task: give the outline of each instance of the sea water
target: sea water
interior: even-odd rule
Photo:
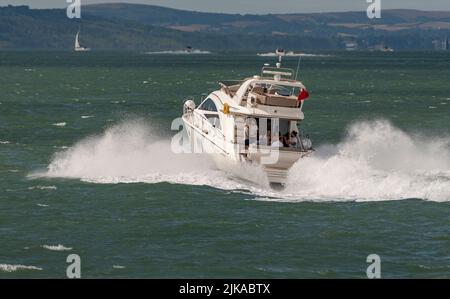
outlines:
[[[201,94],[216,90],[218,80],[244,78],[258,73],[264,63],[274,63],[273,58],[246,53],[219,53],[208,55],[152,55],[128,52],[0,52],[0,277],[65,277],[67,254],[77,253],[82,261],[82,277],[307,278],[366,277],[367,255],[378,254],[382,260],[382,277],[450,277],[450,55],[443,52],[370,53],[329,53],[301,58],[299,77],[310,90],[311,98],[304,104],[305,120],[302,128],[312,139],[316,152],[292,167],[285,190],[275,191],[262,184],[250,183],[218,169],[206,156],[171,152],[171,138],[178,132],[170,130],[172,120],[180,116],[184,99],[194,96],[198,105]],[[286,58],[284,66],[296,68],[298,58]]]

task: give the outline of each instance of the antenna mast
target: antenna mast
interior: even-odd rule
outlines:
[[[301,56],[299,56],[299,58],[297,68],[296,70],[295,81],[297,81],[299,69],[301,61]]]
[[[284,49],[278,48],[277,50],[276,48],[276,53],[278,57],[278,62],[276,64],[277,68],[281,68],[282,55],[283,57],[285,54],[285,53]]]

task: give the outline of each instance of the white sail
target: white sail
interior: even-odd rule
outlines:
[[[76,35],[75,42],[75,50],[76,50],[78,49],[82,47],[80,47],[79,38],[79,30]]]
[[[77,52],[91,51],[90,50],[92,49],[81,46],[80,42],[79,41],[79,37],[80,31],[79,29],[76,35],[75,42],[75,46],[74,50]]]

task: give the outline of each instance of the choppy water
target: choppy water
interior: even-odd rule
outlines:
[[[367,255],[374,253],[381,256],[383,277],[450,277],[450,61],[450,54],[441,52],[381,53],[332,53],[327,57],[302,57],[300,76],[310,90],[313,98],[305,105],[306,120],[303,128],[311,135],[317,151],[312,157],[300,161],[290,172],[287,189],[275,192],[263,186],[243,182],[217,169],[204,156],[180,155],[170,153],[171,121],[180,115],[183,98],[214,90],[218,79],[233,79],[256,74],[263,62],[270,62],[274,58],[231,53],[219,55],[149,55],[136,53],[0,52],[0,277],[65,277],[67,255],[74,252],[82,257],[82,277],[271,277],[276,278],[365,277]],[[296,67],[297,59],[287,59],[287,66]]]

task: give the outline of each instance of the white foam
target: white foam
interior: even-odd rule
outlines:
[[[116,269],[122,269],[127,268],[125,266],[117,265],[113,265],[113,268]]]
[[[36,190],[34,189],[43,190],[57,190],[57,187],[55,186],[50,186],[36,185],[38,186],[32,186],[27,188],[30,190]]]
[[[206,51],[200,50],[194,49],[196,50],[189,51],[183,50],[165,51],[147,52],[144,54],[153,55],[194,55],[198,55],[211,54],[211,52],[210,51]]]
[[[95,116],[91,115],[84,115],[80,117],[83,119],[87,119],[92,118]]]
[[[289,52],[285,54],[284,57],[331,57],[331,55],[319,54],[300,53],[289,53]],[[276,53],[258,53],[257,56],[264,57],[278,57],[278,54]]]
[[[59,122],[57,123],[53,123],[53,125],[58,127],[62,127],[66,126],[66,122]]]
[[[386,121],[361,122],[349,127],[347,139],[336,145],[325,145],[318,148],[316,153],[310,157],[302,159],[294,165],[289,173],[286,189],[282,191],[275,191],[263,186],[253,185],[238,179],[230,179],[230,175],[216,169],[209,159],[201,155],[175,154],[171,152],[169,141],[154,136],[151,126],[141,121],[128,121],[107,129],[103,134],[86,138],[68,149],[56,154],[45,172],[31,174],[31,176],[59,177],[74,178],[94,183],[134,183],[141,182],[152,183],[165,182],[194,185],[205,185],[228,190],[244,190],[254,198],[261,200],[302,201],[365,201],[394,200],[410,198],[438,201],[450,201],[450,139],[441,137],[431,138],[406,133],[396,128]],[[244,171],[258,178],[256,169],[234,169],[234,173]]]
[[[0,144],[9,144],[12,142],[8,141],[0,141]]]
[[[107,129],[103,134],[86,138],[67,150],[56,153],[46,172],[31,173],[30,177],[53,177],[78,178],[84,181],[96,183],[132,183],[143,182],[152,183],[165,182],[198,185],[212,185],[223,188],[233,188],[237,185],[232,181],[228,180],[226,175],[222,172],[214,169],[212,162],[202,155],[174,154],[170,148],[170,142],[156,136],[150,126],[141,120],[125,122]]]
[[[43,204],[38,203],[37,206],[42,207],[49,207],[49,205]]]
[[[291,169],[287,186],[285,198],[317,199],[370,200],[390,200],[412,198],[417,198],[438,201],[450,201],[450,140],[446,138],[434,138],[408,134],[394,127],[386,121],[356,123],[350,127],[346,140],[336,146],[322,146],[313,157],[301,160]]]
[[[44,269],[38,267],[32,266],[28,266],[17,264],[19,265],[9,264],[0,264],[0,271],[7,272],[13,272],[21,270],[38,270],[40,271]]]
[[[70,247],[66,247],[63,245],[60,244],[55,246],[51,245],[44,245],[42,246],[45,250],[46,249],[53,251],[69,251],[73,249]]]

